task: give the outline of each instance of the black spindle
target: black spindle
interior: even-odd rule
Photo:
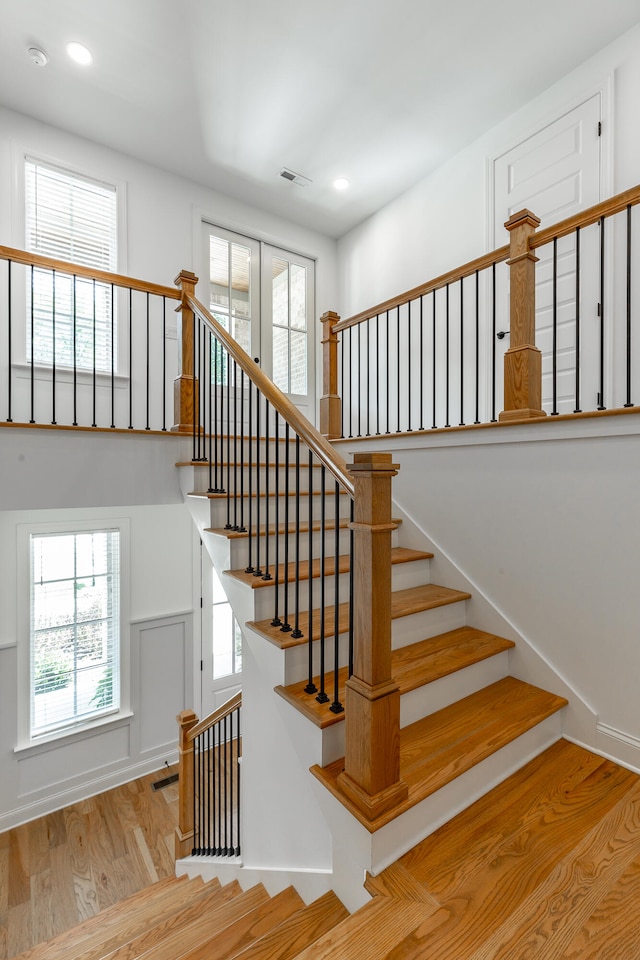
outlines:
[[[308,577],[308,640],[307,644],[308,662],[308,682],[304,689],[307,694],[313,694],[317,692],[317,687],[313,680],[313,639],[311,625],[311,621],[313,605],[313,585],[312,576]],[[309,477],[308,485],[309,489],[308,524],[308,558],[310,564],[312,562],[313,552],[313,491],[314,487],[313,478],[313,457],[310,448],[308,457]]]
[[[8,392],[7,422],[12,422],[12,318],[12,260],[7,260],[7,318],[8,322],[7,329],[7,356],[8,360],[7,369],[7,394]]]
[[[575,413],[581,412],[580,401],[580,367],[581,331],[580,327],[581,321],[580,294],[580,237],[581,239],[580,227],[576,228],[576,261],[575,284],[575,354]]]
[[[51,421],[52,425],[56,425],[56,271],[52,269],[52,419]]]
[[[605,305],[604,301],[605,287],[605,217],[600,217],[600,301],[599,305],[600,331],[600,356],[599,360],[600,388],[598,396],[598,404],[597,409],[602,410],[606,409],[604,402],[604,341]]]
[[[325,578],[322,574],[320,578],[320,634],[319,638],[320,660],[320,690],[315,699],[320,703],[327,703],[330,699],[325,690]],[[326,469],[323,463],[321,467],[321,486],[320,495],[321,503],[320,536],[321,545],[320,552],[320,570],[324,573],[326,556]],[[309,611],[309,632],[310,638],[312,633],[311,624],[311,611]],[[337,617],[337,610],[333,613]]]
[[[629,203],[627,207],[627,252],[626,305],[626,398],[625,407],[630,407],[634,405],[631,400],[631,309],[632,277],[631,255],[632,241],[632,207]]]
[[[296,434],[295,455],[295,481],[296,485],[295,498],[295,571],[294,594],[294,628],[292,632],[292,637],[298,639],[303,636],[300,626],[300,606],[299,602],[300,578],[300,438]],[[309,557],[309,580],[312,580],[311,557]],[[288,571],[285,570],[285,591],[287,588]],[[321,578],[325,572],[321,571]]]
[[[338,519],[340,515],[340,487],[336,480],[335,485],[335,500],[334,515],[336,519],[335,526],[334,589],[334,608],[335,612],[334,619],[334,699],[329,708],[334,714],[341,713],[344,709],[339,697],[339,616],[340,596],[339,587],[340,565]],[[320,574],[324,576],[324,570]]]
[[[552,416],[558,415],[557,402],[557,236],[553,241],[553,265],[552,288],[552,390]]]

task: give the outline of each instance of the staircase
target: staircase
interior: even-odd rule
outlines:
[[[223,582],[249,642],[270,651],[269,664],[278,650],[281,681],[271,685],[290,709],[286,716],[287,725],[306,725],[315,731],[316,760],[307,765],[324,790],[316,791],[317,804],[330,828],[334,845],[332,885],[351,911],[364,904],[367,896],[362,886],[363,869],[377,874],[446,821],[561,737],[561,712],[567,701],[509,675],[509,653],[515,643],[467,624],[468,593],[430,582],[430,552],[402,546],[402,524],[397,520],[391,555],[392,674],[400,690],[400,779],[407,785],[406,797],[378,816],[368,817],[341,788],[340,777],[345,765],[344,710],[332,711],[333,695],[320,704],[316,693],[309,693],[307,638],[309,627],[316,643],[320,614],[316,609],[309,624],[305,589],[300,592],[299,638],[272,625],[273,592],[277,584],[292,584],[295,565],[280,562],[268,581],[247,572],[247,533],[225,528],[229,518],[225,497],[207,490],[208,464],[187,461],[180,464],[182,489],[218,572],[224,572]],[[298,576],[316,599],[322,587],[318,540],[307,518],[316,483],[312,468],[304,481],[297,529],[309,538],[311,556],[298,564]],[[296,523],[274,523],[273,510],[264,506],[259,539],[270,536],[272,553],[277,532],[280,559],[284,558],[284,540],[296,535]],[[349,602],[332,604],[332,590],[321,607],[327,633],[344,635],[349,625]],[[335,569],[346,582],[349,566],[347,522],[339,519],[340,556],[325,557],[324,574],[333,579]],[[348,666],[342,645],[336,687],[338,704],[344,705]],[[334,662],[328,653],[327,677],[313,676],[316,688],[334,690]],[[317,669],[318,655],[314,650],[313,663]],[[245,743],[251,735],[245,726]]]

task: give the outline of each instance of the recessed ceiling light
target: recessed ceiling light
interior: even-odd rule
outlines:
[[[77,63],[84,66],[90,65],[93,61],[93,56],[90,50],[83,44],[75,41],[67,43],[66,48],[69,57]]]
[[[333,185],[336,190],[341,191],[348,189],[350,185],[350,181],[345,177],[339,177],[333,181]]]
[[[49,59],[47,54],[42,49],[35,47],[30,47],[27,52],[32,62],[38,66],[46,66]]]

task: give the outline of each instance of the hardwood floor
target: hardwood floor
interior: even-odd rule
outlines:
[[[178,771],[172,766],[1,834],[0,839],[0,960],[5,960],[61,932],[158,880],[174,875],[174,831],[177,824],[178,783],[154,791],[150,784]]]

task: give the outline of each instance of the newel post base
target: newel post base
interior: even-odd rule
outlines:
[[[354,482],[354,520],[351,526],[354,537],[354,659],[353,674],[346,684],[345,709],[345,768],[337,782],[348,798],[371,820],[406,799],[409,787],[400,779],[400,696],[398,687],[391,675],[391,536],[395,528],[391,516],[391,483],[398,470],[389,453],[364,453],[354,455],[354,463],[348,466]]]
[[[172,432],[187,433],[193,432],[195,414],[198,409],[198,384],[194,368],[194,353],[195,319],[193,311],[186,305],[182,304],[175,309],[178,314],[178,334],[177,338],[179,375],[174,381],[174,425],[170,428]],[[181,287],[183,296],[195,296],[195,287],[199,278],[190,271],[183,270],[174,280],[175,285]]]
[[[198,722],[197,717],[193,710],[184,710],[176,717],[179,727],[179,739],[178,743],[179,763],[179,782],[178,825],[175,832],[175,858],[179,859],[191,855],[194,845],[194,795],[195,789],[193,756],[194,758],[194,741],[188,737],[189,732]]]
[[[510,256],[507,262],[510,269],[510,345],[504,357],[504,410],[498,415],[501,421],[530,419],[547,415],[542,409],[542,354],[535,344],[535,264],[538,259],[530,246],[530,240],[541,220],[528,210],[524,209],[512,215],[505,225],[510,234]]]
[[[342,412],[341,399],[338,393],[338,337],[333,328],[340,318],[338,314],[332,311],[327,311],[321,318],[323,329],[322,349],[323,379],[323,394],[320,400],[319,408],[320,422],[320,433],[328,439],[336,439],[342,437]]]

